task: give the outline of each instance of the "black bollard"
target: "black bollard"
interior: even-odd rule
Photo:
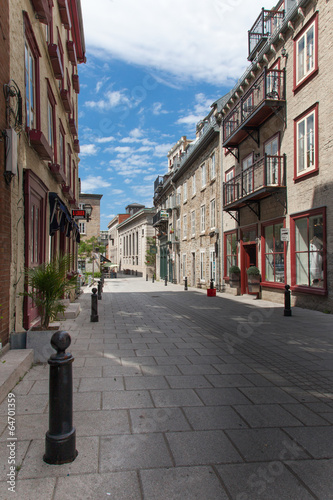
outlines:
[[[49,389],[49,430],[46,432],[44,462],[51,464],[63,464],[73,462],[78,454],[76,447],[76,432],[72,422],[73,418],[73,389],[72,366],[74,358],[71,354],[65,352],[71,342],[71,337],[67,332],[61,331],[53,334],[51,341],[51,345],[58,352],[50,356],[48,363],[50,366]]]
[[[152,279],[152,283],[154,283],[154,281],[155,275],[153,273]]]
[[[214,289],[214,282],[212,278],[210,281],[210,289]]]
[[[102,298],[102,294],[101,296],[102,290],[102,286],[101,281],[98,281],[98,300],[101,300]]]
[[[291,303],[291,298],[290,285],[285,285],[285,301],[284,316],[292,316]]]
[[[188,290],[187,276],[186,278],[185,276],[184,285],[184,290]]]
[[[93,294],[91,296],[91,314],[90,321],[93,322],[97,322],[99,321],[98,316],[98,305],[97,288],[93,288],[92,290]]]
[[[165,277],[165,286],[167,286],[167,274]]]

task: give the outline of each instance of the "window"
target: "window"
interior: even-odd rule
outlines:
[[[301,177],[318,169],[318,103],[299,117],[295,119],[294,124],[295,144],[294,142],[295,154],[295,179]]]
[[[48,128],[48,140],[49,144],[53,149],[54,143],[54,132],[53,113],[53,108],[50,102],[50,100],[48,100],[47,104],[47,108]]]
[[[40,130],[40,101],[39,78],[39,57],[41,56],[33,30],[28,15],[24,13],[25,45],[25,93],[26,115],[26,126],[31,129],[36,129]]]
[[[266,155],[266,185],[275,185],[279,184],[279,180],[281,176],[279,174],[279,166],[280,166],[278,157],[279,153],[279,135],[277,134],[266,142],[264,146],[264,151]]]
[[[201,281],[205,281],[205,252],[204,250],[200,250],[200,279]]]
[[[211,158],[210,173],[210,180],[211,180],[215,179],[216,175],[216,170],[215,157],[215,153],[214,153]]]
[[[205,216],[205,205],[202,205],[200,209],[200,230],[202,233],[205,232],[206,227]]]
[[[201,186],[202,188],[206,186],[206,167],[204,163],[201,167]]]
[[[192,237],[195,236],[195,211],[192,211],[191,214],[191,233]]]
[[[251,193],[253,190],[253,168],[251,168],[253,163],[253,155],[252,153],[245,158],[244,158],[242,162],[243,176],[243,191],[244,195]]]
[[[183,202],[185,203],[187,200],[187,183],[186,181],[183,185]]]
[[[184,215],[183,218],[183,238],[186,238],[187,236],[187,215]]]
[[[72,175],[71,168],[71,149],[69,144],[67,144],[67,184],[70,188],[72,184],[72,178],[71,173]]]
[[[237,232],[236,231],[229,233],[224,234],[224,246],[225,254],[224,271],[225,277],[230,276],[229,270],[231,266],[237,266]]]
[[[214,199],[210,201],[210,226],[212,229],[216,227],[216,206],[215,199]]]
[[[194,173],[192,177],[192,195],[193,197],[196,193],[196,174]]]
[[[294,91],[304,82],[318,70],[318,15],[317,15],[309,21],[296,37],[294,41]]]
[[[210,250],[210,280],[216,281],[216,257],[215,250],[216,249],[212,248]]]
[[[228,204],[233,202],[235,198],[235,183],[233,179],[234,179],[235,175],[235,167],[233,167],[225,173],[225,194],[224,192],[225,200],[225,204]]]
[[[266,282],[285,283],[285,252],[284,243],[281,239],[281,230],[284,226],[283,221],[264,226],[263,229],[263,242],[264,254],[263,258],[264,260],[263,265],[265,280]]]
[[[306,214],[295,215],[291,219],[292,284],[296,289],[305,287],[309,290],[321,293],[325,293],[326,285],[326,215],[325,208],[310,211]]]
[[[59,162],[60,166],[64,173],[65,171],[66,173],[65,164],[65,138],[65,133],[61,123],[60,121],[59,132]]]
[[[186,271],[186,254],[183,254],[182,257],[183,278],[185,278],[187,276]]]
[[[86,234],[86,222],[79,222],[79,230],[80,234]]]

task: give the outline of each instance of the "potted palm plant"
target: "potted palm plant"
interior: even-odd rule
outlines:
[[[73,258],[69,255],[64,255],[56,258],[49,263],[45,263],[33,268],[28,268],[25,270],[26,288],[22,295],[30,297],[37,308],[40,316],[40,324],[31,328],[27,333],[27,348],[33,348],[35,352],[34,358],[35,362],[46,362],[53,350],[50,344],[50,340],[55,330],[59,329],[59,324],[51,324],[60,313],[64,313],[66,306],[63,301],[76,286],[77,282],[76,273],[69,273]]]
[[[260,271],[256,266],[252,265],[247,269],[248,287],[250,293],[259,293],[260,291],[260,282],[261,280]]]

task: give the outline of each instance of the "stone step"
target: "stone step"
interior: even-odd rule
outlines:
[[[33,362],[33,349],[18,349],[16,350],[9,350],[0,359],[1,366],[0,375],[0,403],[6,398],[8,393],[12,391],[20,380],[32,366]]]
[[[63,318],[66,319],[75,319],[79,314],[81,310],[80,305],[79,303],[70,303],[64,312]]]

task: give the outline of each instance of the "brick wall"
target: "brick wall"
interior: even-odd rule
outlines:
[[[0,338],[3,345],[7,344],[9,340],[9,298],[10,276],[11,240],[11,213],[10,186],[6,184],[3,174],[4,170],[4,141],[0,141],[0,146],[0,243],[0,273],[1,277],[0,298]],[[9,82],[10,77],[9,72],[9,33],[8,29],[9,21],[9,13],[8,0],[3,0],[0,4],[1,39],[0,62],[0,88],[3,89],[3,85]],[[6,117],[6,108],[3,91],[0,92],[0,129],[1,131],[7,128]]]

